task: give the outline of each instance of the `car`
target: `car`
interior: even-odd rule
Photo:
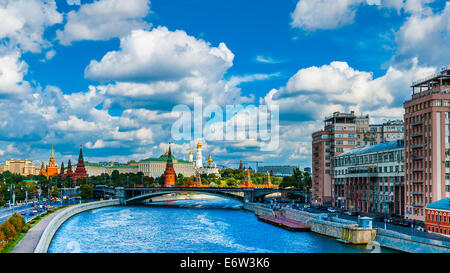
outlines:
[[[416,230],[423,232],[426,232],[426,229],[424,227],[420,226],[416,227]]]
[[[351,211],[344,211],[343,214],[351,216],[355,214]]]
[[[328,212],[335,213],[337,212],[334,208],[330,207],[327,209]]]
[[[20,214],[21,215],[26,215],[26,212],[25,211],[21,211]]]

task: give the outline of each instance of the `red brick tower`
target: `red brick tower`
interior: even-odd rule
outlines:
[[[167,161],[166,168],[164,172],[164,187],[174,186],[175,184],[175,175],[176,177],[175,171],[173,165],[173,158],[172,156],[170,142],[169,145],[168,156]]]
[[[251,188],[253,188],[253,184],[251,178],[250,172],[247,168],[247,174],[246,172],[244,180],[240,185],[240,187]]]
[[[67,171],[65,175],[65,176],[69,177],[67,176],[72,176],[73,174],[72,166],[71,164],[71,160],[69,160],[68,163]]]
[[[200,173],[197,172],[194,180],[194,183],[193,187],[201,187],[204,185],[202,185]]]
[[[83,156],[82,149],[82,145],[80,145],[80,150],[79,157],[75,172],[73,175],[73,182],[76,183],[76,179],[77,180],[81,178],[86,178],[88,177],[87,170],[86,172]]]

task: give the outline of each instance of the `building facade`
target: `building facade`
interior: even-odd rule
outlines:
[[[369,130],[366,134],[364,140],[367,145],[373,145],[386,142],[397,140],[404,139],[404,124],[402,120],[392,120],[379,124],[369,124]]]
[[[300,168],[297,166],[258,166],[257,172],[260,173],[268,173],[266,172],[272,173],[273,176],[289,176],[293,175],[293,170],[296,168]]]
[[[109,175],[111,175],[113,171],[117,170],[120,173],[138,173],[138,163],[119,164],[110,162],[111,163],[97,163],[85,162],[85,167],[87,172],[89,176],[98,176],[105,173]]]
[[[394,214],[402,217],[404,210],[404,140],[397,140],[389,142],[352,149],[333,158],[333,206],[347,210],[355,211],[373,214]]]
[[[444,198],[444,199],[434,202],[426,206],[426,212],[425,227],[428,232],[438,233],[445,235],[450,235],[450,198]]]
[[[332,167],[331,163],[332,157],[336,156],[342,153],[346,150],[359,146],[364,146],[364,133],[368,132],[369,124],[369,115],[357,116],[353,111],[350,113],[344,113],[336,112],[331,116],[324,119],[325,125],[323,130],[312,133],[312,203],[315,205],[332,205]]]
[[[168,158],[168,152],[157,158],[149,158],[142,160],[138,162],[138,172],[142,172],[146,176],[156,178],[160,177],[164,172],[166,167],[166,163]],[[192,177],[195,173],[194,164],[188,161],[177,159],[172,155],[173,166],[175,171],[177,175],[181,173],[184,177]]]
[[[30,160],[12,159],[8,160],[6,160],[4,164],[0,164],[0,173],[2,173],[8,171],[12,173],[18,174],[26,176],[27,175],[39,175],[40,169],[39,167],[34,165]]]
[[[413,83],[412,88],[412,98],[404,103],[405,141],[405,213],[410,218],[425,221],[425,206],[429,204],[450,196],[450,136],[449,132],[450,120],[450,67],[445,67],[438,73]]]

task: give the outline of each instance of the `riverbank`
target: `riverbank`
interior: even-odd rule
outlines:
[[[94,209],[99,208],[110,206],[116,206],[120,205],[118,199],[114,199],[112,200],[101,201],[95,202],[90,202],[67,208],[63,210],[52,218],[47,224],[44,229],[35,248],[34,249],[34,253],[46,253],[51,242],[55,234],[61,225],[66,221],[73,216],[82,212]]]
[[[66,208],[59,209],[50,214],[45,217],[38,219],[28,231],[14,247],[9,253],[33,253],[42,235],[46,229],[48,225],[56,216],[64,211],[68,207],[64,207]]]
[[[370,244],[403,252],[414,253],[450,253],[450,243],[448,242],[407,235],[392,231],[374,228],[373,237]],[[332,217],[326,220],[320,219],[319,214],[309,213],[304,211],[287,208],[283,208],[276,212],[287,218],[304,222],[306,225],[311,226],[311,231],[317,233],[335,238],[341,240],[345,239],[349,237],[349,230],[357,228],[357,223],[353,221]],[[244,205],[244,208],[255,213],[257,215],[270,216],[275,215],[273,210],[261,204],[249,203]],[[351,235],[353,238],[355,235]]]

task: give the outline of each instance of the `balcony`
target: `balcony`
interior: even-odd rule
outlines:
[[[423,121],[421,120],[418,120],[411,122],[411,126],[413,126],[422,125],[423,123]]]
[[[398,182],[394,182],[395,187],[396,186],[400,186],[404,185],[404,182],[402,181],[396,181]]]
[[[412,160],[418,160],[416,161],[423,160],[423,156],[413,155],[412,156]]]
[[[412,202],[411,205],[411,206],[416,207],[421,207],[425,206],[421,203]]]
[[[414,132],[416,133],[412,133],[411,136],[412,138],[419,137],[423,136],[423,133],[421,132]]]
[[[421,191],[412,191],[412,194],[415,195],[423,195],[423,192]]]
[[[411,170],[413,171],[411,172],[421,172],[424,170],[421,168],[415,168]]]
[[[414,184],[422,184],[423,182],[423,180],[412,180],[411,182]]]
[[[414,144],[416,145],[411,145],[410,148],[413,149],[418,149],[423,147],[423,144]]]

